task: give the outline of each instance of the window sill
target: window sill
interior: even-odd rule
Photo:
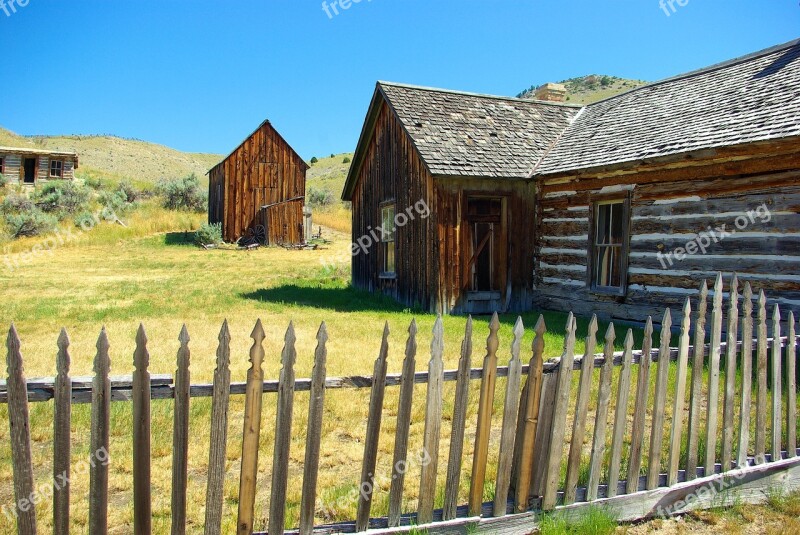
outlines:
[[[627,294],[627,288],[614,288],[610,287],[606,288],[600,287],[590,287],[589,289],[590,293],[597,295],[612,297],[625,297]]]
[[[396,280],[397,276],[396,277],[396,273],[382,273],[379,275],[379,279],[384,280]]]

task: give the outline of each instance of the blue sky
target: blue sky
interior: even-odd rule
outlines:
[[[0,50],[3,73],[0,125],[22,134],[110,134],[153,141],[186,151],[228,153],[265,118],[269,118],[304,158],[354,150],[376,79],[511,96],[534,84],[594,73],[655,81],[800,37],[800,7],[797,0],[680,0],[668,17],[657,0],[366,0],[325,13],[320,0],[81,0],[77,1],[27,0],[28,5],[0,13]]]

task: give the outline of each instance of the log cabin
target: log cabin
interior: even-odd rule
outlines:
[[[44,149],[12,147],[0,147],[0,174],[4,175],[9,184],[33,187],[49,180],[74,180],[74,170],[78,168],[79,160],[77,153],[62,151],[52,151]]]
[[[303,208],[305,200],[305,182],[308,165],[268,121],[264,122],[222,161],[209,171],[209,223],[222,225],[223,240],[234,243],[243,237],[266,244],[301,244],[304,238],[303,223]]]
[[[403,303],[443,313],[473,313],[538,309],[571,310],[584,315],[596,313],[604,319],[640,320],[695,293],[702,280],[712,281],[716,273],[734,274],[767,292],[774,304],[800,312],[800,40],[652,84],[585,106],[488,96],[384,83],[377,85],[342,197],[353,202],[353,285],[390,294]],[[385,230],[385,222],[421,198],[430,206],[430,216]],[[376,244],[367,251],[356,241],[380,227]]]

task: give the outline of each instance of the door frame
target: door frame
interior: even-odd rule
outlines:
[[[37,181],[39,162],[39,158],[35,157],[29,158],[24,156],[21,158],[22,162],[21,169],[22,167],[22,178],[21,183],[24,185],[35,185]],[[31,182],[27,182],[27,163],[29,160],[33,160],[33,178]]]
[[[463,190],[461,218],[462,236],[465,245],[462,250],[466,253],[462,268],[463,293],[466,297],[466,303],[469,308],[470,303],[476,301],[493,301],[500,300],[508,282],[509,250],[508,244],[509,232],[508,198],[513,194],[509,192],[498,192],[475,190]],[[493,261],[493,290],[489,292],[473,290],[473,267],[470,262],[474,254],[473,247],[473,226],[476,221],[469,216],[469,204],[471,200],[490,199],[499,200],[501,205],[500,215],[499,232],[495,231],[495,237],[491,240],[495,249]]]

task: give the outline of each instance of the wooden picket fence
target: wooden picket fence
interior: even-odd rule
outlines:
[[[653,319],[647,319],[642,347],[635,351],[633,333],[627,330],[623,352],[615,352],[616,331],[612,323],[605,334],[603,352],[596,355],[597,318],[589,323],[584,356],[575,356],[576,320],[569,314],[562,357],[544,361],[545,321],[538,319],[529,364],[522,365],[523,323],[517,320],[508,366],[498,366],[498,317],[492,317],[482,368],[472,369],[472,319],[467,320],[458,370],[444,371],[442,318],[435,322],[427,372],[416,372],[416,322],[410,324],[401,375],[387,375],[389,329],[386,325],[372,376],[336,378],[326,376],[326,324],[318,331],[312,378],[295,379],[296,341],[292,323],[286,333],[279,381],[264,381],[264,332],[260,320],[254,328],[247,383],[232,384],[229,368],[231,353],[227,321],[220,331],[213,385],[190,385],[189,333],[181,330],[175,378],[150,376],[146,333],[142,326],[137,333],[132,380],[114,381],[109,377],[109,343],[104,329],[99,337],[92,381],[70,379],[69,338],[64,330],[58,340],[57,377],[50,381],[25,382],[19,338],[13,324],[8,335],[8,379],[0,400],[8,403],[16,504],[35,492],[28,411],[28,403],[54,399],[53,475],[69,474],[71,404],[91,402],[91,452],[109,452],[111,401],[130,401],[133,406],[133,526],[135,534],[151,534],[150,399],[174,398],[174,424],[171,510],[173,535],[186,533],[189,418],[190,398],[212,396],[212,412],[204,529],[207,534],[221,533],[230,396],[245,395],[237,531],[243,534],[253,533],[263,395],[274,392],[277,410],[270,490],[268,534],[284,533],[294,393],[310,391],[299,525],[294,533],[405,532],[425,526],[428,533],[531,533],[541,512],[556,510],[575,515],[588,504],[601,504],[623,521],[724,503],[731,491],[737,501],[759,501],[770,488],[793,490],[800,487],[800,463],[796,440],[796,350],[798,343],[794,315],[789,312],[784,338],[779,306],[772,313],[772,337],[768,337],[767,299],[762,291],[755,302],[750,284],[745,282],[740,311],[739,283],[735,275],[730,282],[728,311],[723,310],[723,277],[714,284],[710,330],[706,325],[708,290],[705,281],[693,302],[688,297],[683,310],[678,348],[670,347],[673,323],[670,309],[661,318],[660,345],[652,347]],[[318,493],[317,477],[326,390],[340,388],[371,388],[356,521],[315,527]],[[387,388],[397,386],[399,395],[388,518],[371,517],[380,430]],[[408,458],[414,384],[427,384],[423,449],[430,461],[421,467],[417,511],[404,510],[405,462]],[[90,468],[89,533],[108,532],[109,465],[98,461]],[[443,416],[444,382],[456,381],[443,508],[434,510]],[[480,395],[467,503],[459,494],[464,454],[469,384],[480,379]],[[54,483],[53,506],[54,534],[69,534],[70,487]],[[493,501],[484,504],[487,461],[491,446],[499,450]],[[36,534],[36,507],[17,507],[17,529],[20,534]],[[584,442],[592,438],[587,484],[578,488]],[[502,415],[493,414],[497,377],[506,377]],[[489,440],[493,417],[503,421],[498,445]],[[594,422],[588,426],[590,398],[597,391]],[[674,387],[670,387],[669,373],[675,367]],[[621,474],[627,444],[627,472]],[[651,405],[650,386],[653,373],[655,386]],[[727,314],[726,342],[722,324]],[[611,398],[616,374],[616,399]],[[765,436],[769,416],[771,437]]]

